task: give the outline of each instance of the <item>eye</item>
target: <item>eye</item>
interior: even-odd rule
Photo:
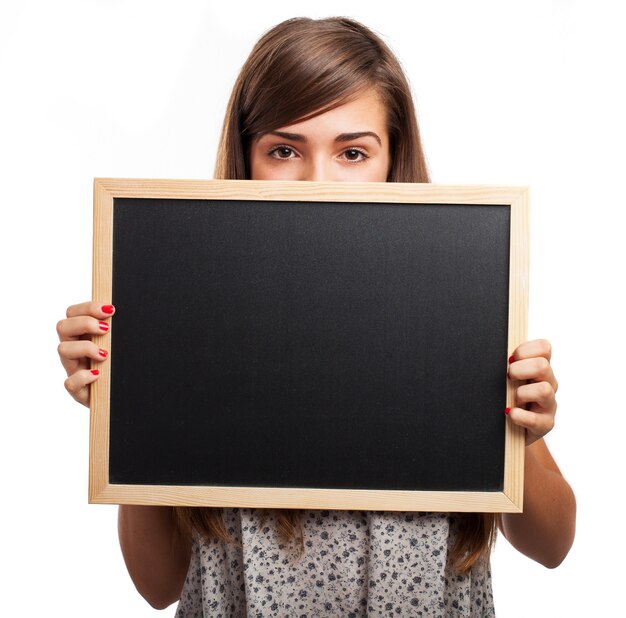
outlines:
[[[270,150],[268,154],[273,157],[279,159],[289,159],[295,157],[295,151],[290,147],[281,145],[275,147]]]
[[[351,148],[346,150],[342,153],[346,160],[350,162],[355,163],[361,162],[369,158],[367,154],[363,151],[359,149],[355,148]]]

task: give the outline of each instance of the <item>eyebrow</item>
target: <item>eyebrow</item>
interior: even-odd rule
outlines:
[[[369,136],[375,138],[378,143],[382,146],[382,142],[379,136],[375,132],[369,131],[363,131],[359,132],[343,133],[336,136],[334,142],[347,142],[364,137]],[[273,135],[293,141],[305,143],[307,142],[307,137],[301,134],[278,131],[273,131],[268,134]]]

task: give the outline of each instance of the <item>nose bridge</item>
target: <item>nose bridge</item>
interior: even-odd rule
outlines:
[[[305,170],[304,176],[301,180],[316,181],[333,181],[331,161],[322,153],[315,153],[309,160]]]

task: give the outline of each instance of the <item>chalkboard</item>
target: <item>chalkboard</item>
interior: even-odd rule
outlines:
[[[527,190],[508,187],[458,187],[387,183],[302,183],[235,181],[148,181],[99,179],[95,183],[94,298],[114,304],[117,311],[99,345],[112,351],[92,394],[91,502],[408,510],[520,511],[524,437],[502,413],[513,397],[506,373],[508,356],[525,335],[527,292]]]

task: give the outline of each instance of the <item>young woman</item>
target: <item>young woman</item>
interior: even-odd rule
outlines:
[[[542,340],[523,343],[510,355],[510,378],[521,381],[509,419],[527,430],[524,514],[513,515],[327,511],[259,511],[252,509],[207,509],[121,506],[119,510],[119,538],[128,570],[139,592],[155,607],[162,608],[180,599],[177,616],[226,615],[312,615],[359,616],[368,614],[493,616],[489,555],[496,528],[521,552],[548,567],[556,567],[570,550],[574,535],[576,502],[542,438],[554,427],[557,383],[550,365],[550,344]],[[217,159],[216,176],[223,179],[429,182],[410,90],[397,59],[378,36],[354,20],[335,18],[322,20],[296,19],[279,24],[260,39],[240,72],[228,106]],[[99,377],[88,368],[91,360],[105,361],[107,354],[88,339],[106,328],[115,308],[94,302],[71,306],[58,325],[60,358],[68,373],[66,388],[74,398],[87,406],[90,384]]]

